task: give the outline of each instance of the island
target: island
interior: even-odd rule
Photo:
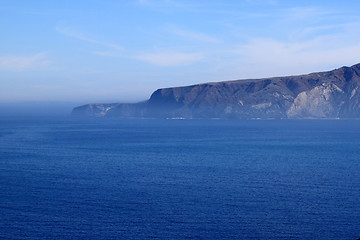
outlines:
[[[102,103],[88,104],[74,108],[72,112],[72,116],[139,118],[222,118],[245,119],[297,119],[312,118],[316,119],[327,118],[360,118],[360,63],[349,67],[342,67],[331,71],[312,73],[304,75],[255,79],[251,79],[206,83],[180,87],[165,88],[156,90],[148,100],[136,103]]]

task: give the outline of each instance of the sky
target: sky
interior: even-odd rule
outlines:
[[[15,102],[74,102],[79,103],[110,102],[135,102],[148,99],[152,92],[159,88],[190,85],[207,82],[292,75],[329,70],[344,66],[349,66],[360,63],[360,1],[297,0],[105,0],[32,0],[0,0],[0,104]]]

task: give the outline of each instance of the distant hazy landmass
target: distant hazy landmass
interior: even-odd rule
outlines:
[[[360,118],[360,63],[351,67],[342,67],[332,71],[313,73],[305,75],[244,80],[229,81],[198,84],[190,86],[159,89],[152,94],[149,100],[137,103],[88,104],[74,108],[72,112],[73,116],[118,117],[140,117],[163,118],[226,118],[249,119],[259,118],[263,119],[270,118],[282,119],[291,118]]]

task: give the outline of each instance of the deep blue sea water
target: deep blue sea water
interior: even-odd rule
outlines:
[[[342,120],[266,121],[204,120],[102,119],[26,119],[4,118],[0,120],[0,239],[65,239],[276,239],[356,239],[360,237],[360,121]]]

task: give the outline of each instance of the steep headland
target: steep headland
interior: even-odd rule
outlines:
[[[79,116],[114,117],[144,117],[167,118],[236,118],[240,119],[265,118],[360,118],[360,64],[349,67],[343,67],[331,71],[314,73],[305,75],[282,77],[229,81],[198,84],[190,86],[158,89],[151,96],[149,100],[138,103],[88,104],[73,109],[72,115]]]

